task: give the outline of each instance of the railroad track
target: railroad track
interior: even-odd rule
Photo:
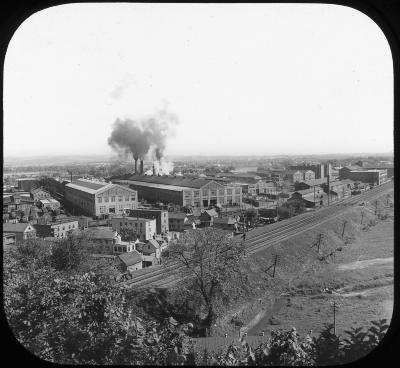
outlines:
[[[328,207],[312,212],[299,215],[291,219],[275,223],[262,228],[258,228],[248,233],[245,242],[246,250],[248,254],[254,254],[261,250],[288,239],[301,233],[309,230],[335,218],[340,216],[351,209],[353,205],[361,201],[373,200],[381,196],[386,192],[392,191],[393,187],[392,183],[387,183],[355,196],[347,198]],[[177,263],[173,263],[167,267],[159,267],[153,270],[149,268],[148,272],[144,272],[132,279],[119,284],[123,284],[127,290],[134,289],[154,287],[169,287],[176,283],[179,279],[175,273],[182,267]]]

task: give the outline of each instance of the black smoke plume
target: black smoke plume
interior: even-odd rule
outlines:
[[[135,161],[135,170],[138,159],[143,159],[151,150],[156,159],[159,160],[163,157],[167,142],[168,136],[174,133],[172,127],[178,123],[176,115],[169,113],[165,109],[152,116],[142,120],[136,120],[128,119],[122,120],[118,118],[113,125],[113,129],[111,135],[108,139],[108,144],[119,153],[119,155],[125,158],[131,154]]]

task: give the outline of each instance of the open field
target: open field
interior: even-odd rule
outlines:
[[[214,334],[238,334],[238,327],[233,326],[229,321],[235,313],[243,322],[244,326],[241,331],[253,335],[279,328],[288,328],[295,326],[301,333],[310,331],[319,332],[325,324],[334,322],[331,302],[336,301],[340,305],[337,317],[337,329],[339,333],[351,326],[362,326],[373,320],[384,318],[391,319],[393,300],[393,262],[394,244],[393,209],[390,205],[391,201],[385,195],[376,202],[353,206],[352,210],[324,224],[258,253],[249,267],[249,274],[257,297],[231,310],[215,325]],[[279,254],[282,260],[276,269],[276,274],[273,279],[270,272],[262,271],[271,265],[273,254]],[[326,259],[321,261],[325,255]]]

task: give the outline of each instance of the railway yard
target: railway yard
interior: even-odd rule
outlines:
[[[333,220],[342,218],[346,213],[350,212],[355,208],[362,208],[366,213],[373,211],[372,202],[393,192],[393,183],[389,182],[357,195],[345,199],[330,206],[315,211],[302,214],[287,220],[281,221],[270,225],[255,229],[247,233],[245,244],[247,253],[250,257],[264,251],[281,243],[300,236]],[[179,267],[173,264],[166,267],[161,265],[137,271],[131,279],[119,284],[128,290],[135,290],[143,288],[168,288],[176,284],[180,280],[177,274],[179,271]],[[243,241],[241,237],[235,237],[235,241]]]

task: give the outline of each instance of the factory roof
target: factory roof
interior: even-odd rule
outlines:
[[[346,169],[352,171],[359,171],[363,169],[361,166],[357,165],[348,165],[340,169]]]
[[[150,183],[133,180],[129,180],[117,181],[117,180],[114,182],[124,184],[122,183],[130,184],[135,186],[150,187],[148,188],[162,189],[181,192],[190,188],[184,187],[171,185],[161,184]]]
[[[144,176],[134,175],[127,179],[133,181],[140,183],[158,184],[171,186],[193,188],[199,189],[211,182],[209,179],[204,179],[183,177],[161,176]]]
[[[77,180],[72,183],[69,183],[65,185],[65,187],[70,188],[76,189],[91,194],[96,194],[104,190],[109,189],[115,186],[117,184],[96,182],[90,181],[81,180]],[[131,189],[127,187],[122,187],[122,189],[131,191]]]

